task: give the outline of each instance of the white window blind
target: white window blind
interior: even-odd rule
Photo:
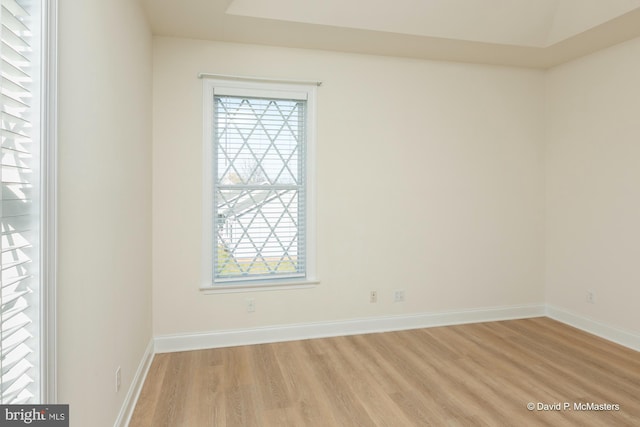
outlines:
[[[1,290],[0,301],[1,315],[0,348],[1,390],[0,404],[22,403],[37,403],[40,399],[41,375],[40,314],[40,186],[39,162],[40,158],[40,54],[41,2],[25,0],[0,0],[0,32],[1,152],[0,180],[2,185],[0,209],[1,233]]]
[[[213,177],[214,231],[214,282],[223,282],[306,277],[306,146],[307,103],[305,94],[292,92],[287,94],[263,92],[256,97],[256,91],[235,89],[230,92],[216,89],[213,101],[214,165]]]

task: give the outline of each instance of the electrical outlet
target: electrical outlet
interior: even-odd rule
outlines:
[[[121,386],[121,367],[118,367],[116,370],[115,376],[116,382],[116,393],[120,390]]]
[[[247,306],[246,308],[248,313],[252,313],[255,312],[255,300],[253,299],[248,299],[246,300]]]
[[[397,290],[395,291],[394,292],[394,302],[404,302],[405,298],[405,295],[404,290]]]
[[[591,304],[595,304],[596,300],[595,299],[595,292],[593,291],[587,291],[586,297],[586,301]]]
[[[370,303],[377,303],[377,291],[373,290],[371,291],[370,292]]]

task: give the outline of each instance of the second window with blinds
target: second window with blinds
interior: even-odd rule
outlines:
[[[228,291],[267,287],[307,286],[317,283],[315,268],[314,150],[315,100],[316,85],[310,84],[204,78],[204,196],[203,289]]]

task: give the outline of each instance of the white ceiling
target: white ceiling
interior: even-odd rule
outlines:
[[[358,29],[443,38],[534,47],[547,47],[612,19],[640,6],[640,0],[334,0],[233,0],[226,10],[228,14]]]
[[[155,35],[191,38],[388,55],[546,68],[640,35],[640,0],[143,0]]]

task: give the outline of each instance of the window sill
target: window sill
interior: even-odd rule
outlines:
[[[249,282],[242,282],[234,284],[224,284],[204,286],[200,286],[200,291],[206,294],[216,294],[229,293],[250,292],[271,291],[288,290],[307,289],[316,287],[320,282],[316,280],[299,279],[297,280],[287,281],[283,280],[279,281]]]

